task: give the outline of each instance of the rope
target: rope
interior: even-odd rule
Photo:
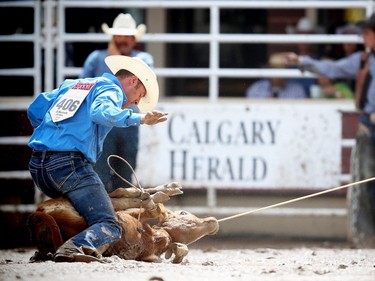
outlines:
[[[112,172],[116,174],[119,178],[129,185],[136,188],[140,189],[142,192],[143,194],[144,190],[140,184],[136,174],[134,170],[128,161],[121,157],[117,155],[109,155],[107,159],[107,163]],[[132,183],[128,181],[116,172],[114,168],[111,166],[110,161],[110,160],[112,157],[120,159],[122,161],[127,164],[127,165],[131,170],[134,176],[137,183],[137,186]]]
[[[308,195],[293,199],[282,202],[268,206],[249,211],[235,215],[224,218],[218,220],[219,223],[222,222],[236,218],[250,214],[261,211],[288,204],[306,199],[317,196],[327,193],[342,189],[356,185],[357,185],[371,181],[375,180],[375,177],[374,177],[366,179],[337,187],[326,190]]]
[[[136,174],[134,170],[128,161],[121,157],[117,155],[109,155],[107,159],[107,163],[112,172],[113,172],[121,179],[126,183],[133,187],[140,189],[142,193],[144,193],[144,189],[141,186],[138,179]],[[131,170],[136,180],[138,186],[136,186],[130,182],[128,181],[115,171],[115,169],[111,166],[110,161],[110,160],[112,157],[120,159],[122,161],[127,164],[127,165]],[[141,201],[137,221],[137,231],[140,233],[146,232],[145,231],[142,227],[140,220],[142,209],[142,199]]]
[[[141,186],[134,170],[128,162],[123,158],[117,155],[109,155],[107,159],[107,163],[110,169],[120,178],[125,182],[131,186],[138,188],[143,192],[145,192]],[[369,182],[375,180],[375,176],[367,179],[351,183],[333,188],[322,191],[308,195],[289,200],[278,203],[264,207],[252,210],[235,215],[224,218],[218,220],[219,223],[222,222],[257,212],[281,206],[299,201],[314,197],[342,189],[361,184]],[[111,165],[109,160],[113,157],[117,158],[126,163],[131,170],[136,180],[138,186],[136,186],[125,179],[115,171]],[[140,210],[141,212],[142,207],[141,205]],[[139,215],[138,219],[141,217]]]

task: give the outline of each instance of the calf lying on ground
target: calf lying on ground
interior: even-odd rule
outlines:
[[[178,183],[174,183],[143,190],[135,188],[120,188],[109,194],[123,232],[121,240],[117,242],[104,252],[104,256],[116,255],[121,258],[152,262],[161,262],[160,256],[165,252],[167,260],[174,254],[173,263],[180,263],[188,252],[187,245],[205,236],[217,233],[219,227],[217,219],[210,217],[201,219],[185,211],[172,211],[165,208],[163,203],[171,196],[182,194],[181,187]],[[31,259],[31,261],[38,261],[51,259],[52,254],[68,239],[87,228],[85,221],[65,198],[48,199],[39,205],[36,210],[29,218],[29,227],[33,241],[35,242],[38,250]],[[152,225],[146,222],[151,220],[158,220]]]

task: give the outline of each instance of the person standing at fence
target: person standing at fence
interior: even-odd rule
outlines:
[[[359,114],[359,127],[357,133],[355,146],[352,152],[351,166],[352,180],[357,181],[369,178],[374,177],[375,173],[375,66],[375,13],[362,23],[362,35],[364,43],[365,51],[356,52],[351,55],[335,61],[319,61],[307,56],[299,56],[294,53],[286,53],[285,57],[287,64],[294,64],[302,65],[307,69],[313,72],[333,78],[349,78],[356,79],[355,98],[355,104]],[[362,247],[375,247],[375,184],[371,181],[370,183],[349,189],[347,193],[348,213],[348,238],[355,246]]]
[[[121,238],[121,228],[118,222],[110,199],[100,178],[93,168],[94,164],[100,156],[105,138],[113,126],[120,127],[138,126],[142,124],[154,125],[167,120],[166,113],[153,111],[157,103],[159,95],[158,83],[154,72],[140,59],[116,55],[107,57],[105,61],[112,73],[105,73],[100,77],[71,80],[66,80],[55,90],[38,95],[29,107],[27,113],[34,130],[28,144],[33,150],[29,163],[29,171],[36,186],[49,197],[54,198],[62,196],[66,197],[77,211],[86,221],[88,228],[74,236],[59,247],[53,257],[55,262],[72,262],[79,261],[88,262],[101,260],[101,254],[112,244]],[[128,108],[133,104],[138,105],[142,113],[135,113]]]
[[[83,65],[83,70],[80,76],[81,78],[88,77],[95,77],[101,75],[109,70],[104,61],[105,57],[109,55],[123,55],[142,59],[149,67],[153,68],[154,61],[152,55],[146,52],[135,49],[136,44],[146,31],[146,27],[143,23],[137,26],[133,17],[129,14],[120,13],[114,20],[111,28],[105,23],[102,24],[102,31],[111,37],[107,49],[100,50],[96,50],[89,54]],[[128,161],[131,166],[135,169],[139,142],[139,128],[135,126],[133,127],[124,128],[114,127],[109,133],[104,143],[103,153],[96,164],[95,168],[103,182],[108,192],[113,192],[116,188],[128,186],[120,178],[113,173],[108,166],[107,161],[108,156],[112,154],[120,156]],[[111,165],[116,171],[120,175],[129,182],[132,182],[132,171],[126,166],[115,158],[111,161]],[[134,112],[138,111],[137,106],[131,106]]]

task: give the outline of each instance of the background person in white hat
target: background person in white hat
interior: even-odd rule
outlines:
[[[123,55],[142,59],[149,67],[153,68],[154,61],[152,54],[135,49],[137,42],[146,31],[146,27],[143,23],[137,26],[133,17],[129,14],[120,13],[115,19],[111,28],[105,23],[102,24],[102,29],[106,34],[110,35],[110,41],[107,49],[93,51],[87,58],[84,63],[83,69],[80,78],[101,76],[104,73],[110,71],[103,60],[109,55]],[[110,132],[104,143],[103,153],[96,163],[95,168],[102,180],[108,192],[111,192],[119,187],[125,187],[128,185],[112,172],[108,166],[107,161],[108,156],[112,154],[120,156],[128,161],[131,166],[135,169],[139,142],[139,127],[119,128],[114,127]],[[125,165],[114,157],[110,162],[115,171],[129,182],[132,182],[132,171]],[[135,106],[130,107],[137,113],[139,109]]]
[[[56,251],[53,258],[55,262],[96,261],[101,260],[101,254],[113,243],[121,239],[121,228],[118,224],[114,210],[106,190],[98,174],[94,171],[93,166],[101,154],[104,140],[112,127],[121,127],[138,126],[142,124],[153,125],[166,120],[166,113],[153,111],[158,101],[159,89],[155,74],[142,60],[125,56],[116,55],[107,57],[105,61],[112,73],[105,73],[100,77],[71,80],[64,80],[56,90],[39,94],[29,107],[27,113],[34,130],[28,144],[33,150],[29,165],[29,170],[35,184],[43,193],[52,198],[65,196],[85,219],[89,227],[66,242]],[[142,113],[135,113],[128,108],[133,104],[138,105]]]

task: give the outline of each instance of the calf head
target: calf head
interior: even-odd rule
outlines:
[[[167,210],[164,217],[162,217],[160,223],[160,227],[167,231],[170,236],[172,241],[175,242],[182,243],[187,245],[192,243],[207,235],[213,235],[217,233],[219,229],[219,224],[216,218],[212,217],[203,218],[199,218],[189,212],[183,210],[177,211],[173,211]]]

